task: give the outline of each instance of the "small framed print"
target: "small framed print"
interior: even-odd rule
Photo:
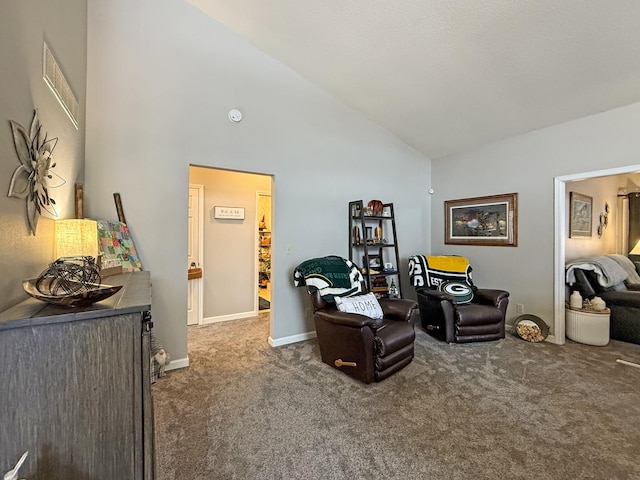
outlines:
[[[570,238],[588,238],[592,236],[592,197],[580,194],[576,192],[570,192]]]
[[[368,258],[368,267],[371,269],[377,270],[381,270],[382,268],[382,260],[380,255],[369,255]],[[367,263],[366,262],[366,259],[363,255],[363,264]]]
[[[244,220],[245,216],[245,207],[218,206],[214,206],[214,219],[225,219],[240,220]]]

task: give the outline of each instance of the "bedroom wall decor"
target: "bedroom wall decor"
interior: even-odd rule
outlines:
[[[599,238],[601,238],[604,232],[604,231],[608,225],[608,216],[610,209],[609,204],[605,201],[604,207],[604,211],[600,213],[599,220],[599,224],[597,228],[597,233]]]
[[[29,132],[21,125],[11,120],[10,122],[15,148],[20,164],[13,173],[7,196],[18,198],[26,198],[27,217],[30,233],[35,236],[38,221],[43,209],[54,217],[58,216],[55,208],[56,202],[49,194],[49,189],[59,187],[67,182],[53,171],[56,165],[53,161],[52,154],[59,138],[48,138],[40,123],[37,108],[34,112]]]
[[[590,238],[592,235],[592,197],[580,194],[576,192],[570,192],[570,238]]]

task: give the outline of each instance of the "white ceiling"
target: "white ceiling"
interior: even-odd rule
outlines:
[[[640,101],[640,0],[223,0],[186,0],[341,101],[390,131],[425,155],[433,159],[469,150],[493,141]]]

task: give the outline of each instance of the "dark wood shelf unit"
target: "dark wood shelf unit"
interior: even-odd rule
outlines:
[[[397,297],[402,299],[402,284],[399,272],[399,258],[397,234],[395,222],[395,215],[393,203],[383,203],[383,211],[389,213],[384,215],[365,215],[366,206],[362,200],[350,201],[348,210],[349,226],[349,259],[361,268],[368,289],[382,297],[390,296],[388,288],[394,283],[397,288]],[[391,263],[394,268],[389,271],[384,271],[384,263]],[[376,281],[382,278],[386,280],[385,285],[378,285]],[[375,259],[379,259],[379,268],[375,268]],[[379,229],[380,235],[376,237],[376,229]],[[380,273],[371,273],[372,270]],[[358,229],[358,235],[354,232]]]

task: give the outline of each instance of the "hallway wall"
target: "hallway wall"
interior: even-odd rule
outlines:
[[[430,160],[360,114],[352,110],[182,0],[89,0],[87,135],[87,208],[91,215],[108,219],[113,215],[112,192],[120,192],[143,265],[152,273],[154,330],[174,360],[186,362],[186,231],[187,189],[190,164],[274,175],[274,235],[272,239],[272,319],[270,337],[276,342],[290,342],[314,331],[313,319],[305,315],[309,296],[292,285],[292,270],[305,259],[331,254],[348,255],[347,208],[349,200],[377,198],[394,203],[404,275],[408,255],[430,250]],[[231,123],[226,115],[234,107],[245,113],[241,123]]]
[[[271,176],[191,166],[189,183],[204,185],[204,197],[203,294],[203,317],[210,320],[220,316],[240,314],[254,311],[256,300],[254,294],[257,282],[255,271],[257,254],[256,250],[257,224],[256,191],[271,191]],[[245,208],[245,220],[215,219],[213,213],[214,206],[235,206]]]

